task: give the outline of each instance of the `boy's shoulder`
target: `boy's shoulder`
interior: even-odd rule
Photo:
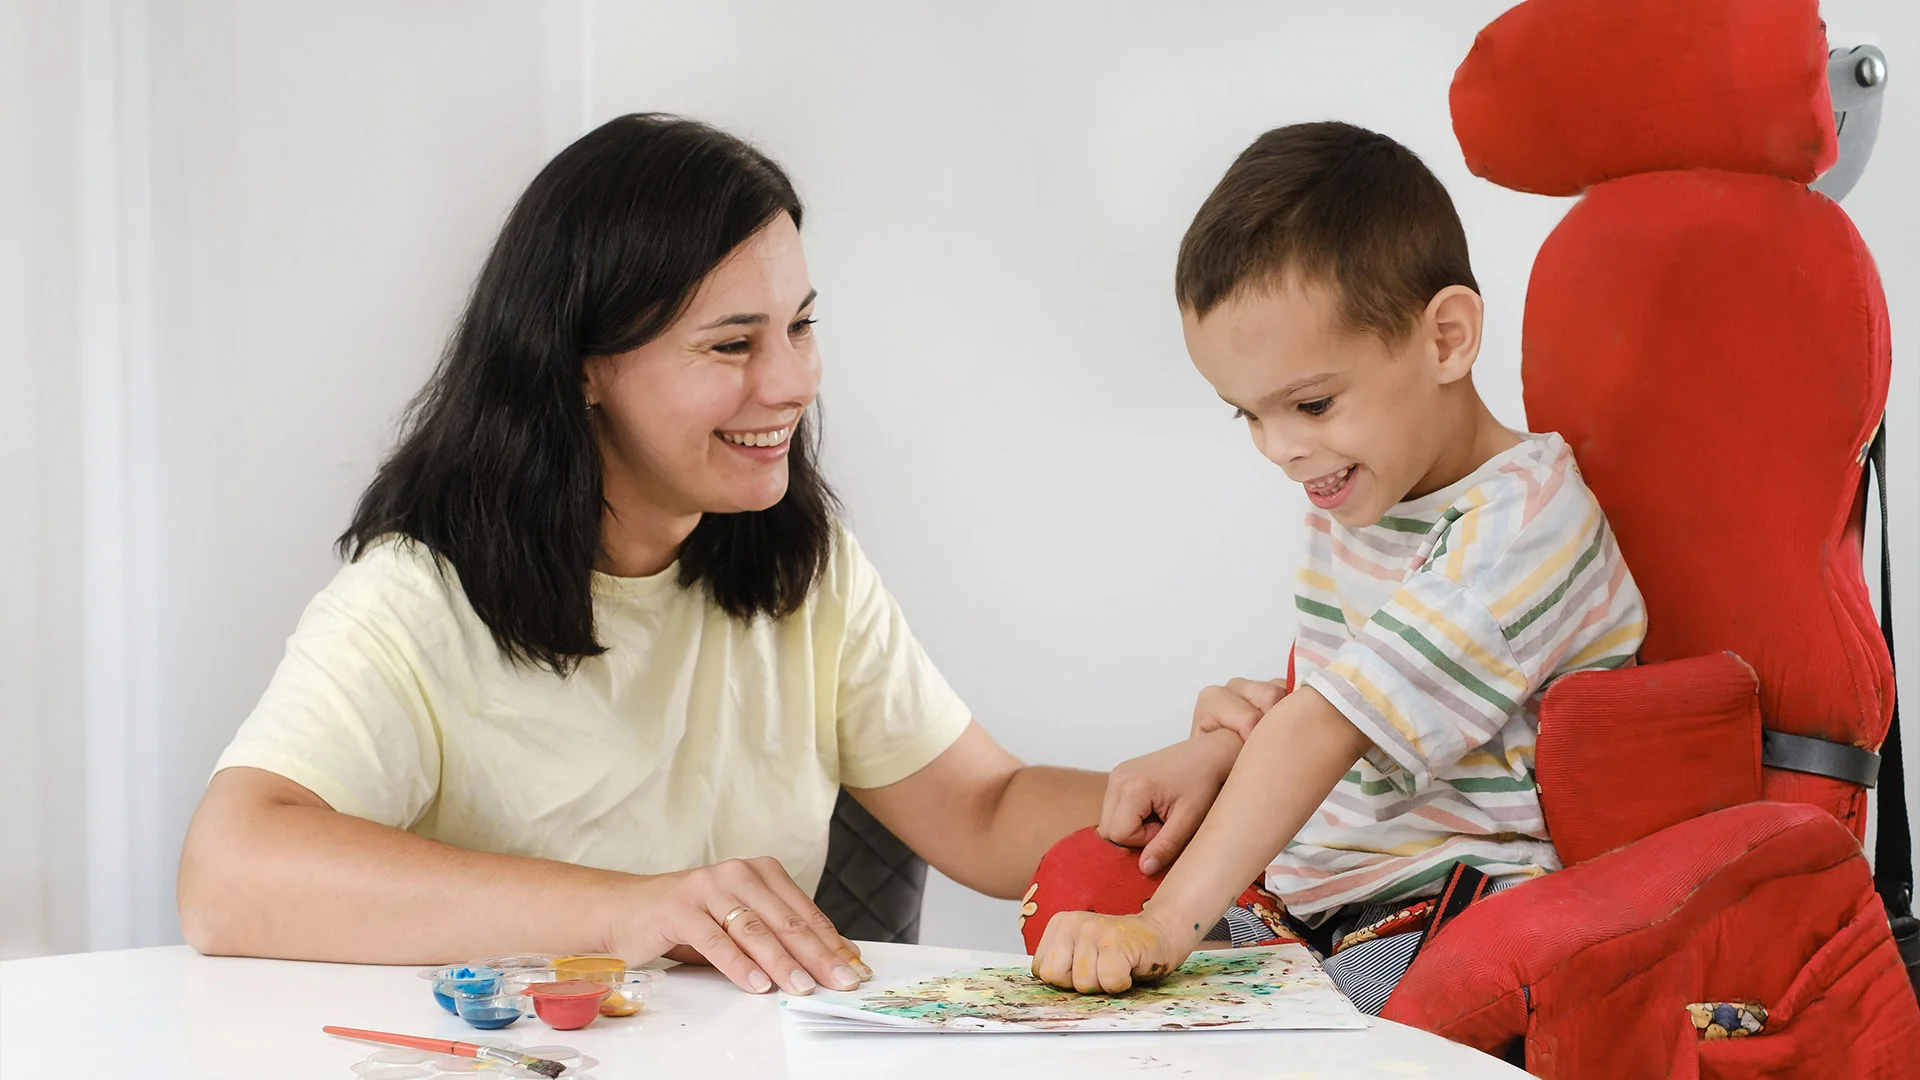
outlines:
[[[1506,577],[1518,563],[1533,569],[1579,560],[1583,549],[1598,546],[1607,530],[1604,514],[1580,473],[1570,448],[1558,434],[1527,435],[1520,445],[1494,459],[1442,515],[1438,547],[1448,558],[1443,570],[1458,581],[1486,575]]]

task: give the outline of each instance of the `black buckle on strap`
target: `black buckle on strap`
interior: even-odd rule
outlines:
[[[1764,766],[1834,778],[1870,789],[1876,786],[1881,763],[1881,755],[1852,745],[1763,728],[1761,760]]]

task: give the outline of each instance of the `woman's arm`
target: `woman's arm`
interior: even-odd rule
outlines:
[[[851,990],[867,972],[852,947],[772,859],[734,861],[675,874],[637,876],[550,861],[473,852],[336,812],[304,786],[265,770],[233,767],[215,774],[190,825],[179,871],[178,902],[184,936],[201,953],[358,963],[433,964],[516,951],[608,952],[638,963],[663,955],[710,962],[745,990],[809,992],[815,982]],[[722,927],[727,915],[742,904],[751,910]]]
[[[942,873],[977,891],[1008,900],[1020,897],[1047,849],[1066,835],[1099,821],[1107,774],[1053,767],[1024,765],[976,723],[972,723],[946,751],[908,778],[880,788],[850,790],[873,815]]]

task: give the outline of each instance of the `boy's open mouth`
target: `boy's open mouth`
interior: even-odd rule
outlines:
[[[1333,509],[1343,502],[1348,492],[1352,476],[1358,466],[1350,465],[1329,474],[1302,483],[1311,502],[1323,509]]]

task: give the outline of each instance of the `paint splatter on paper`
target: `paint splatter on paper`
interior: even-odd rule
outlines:
[[[1199,953],[1166,979],[1119,995],[1081,994],[1055,989],[1034,978],[1027,967],[985,967],[940,974],[902,985],[788,1001],[789,1008],[810,1015],[805,1024],[818,1030],[901,1029],[960,1031],[1133,1031],[1229,1028],[1316,1028],[1365,1027],[1363,1018],[1304,947],[1292,945]]]

